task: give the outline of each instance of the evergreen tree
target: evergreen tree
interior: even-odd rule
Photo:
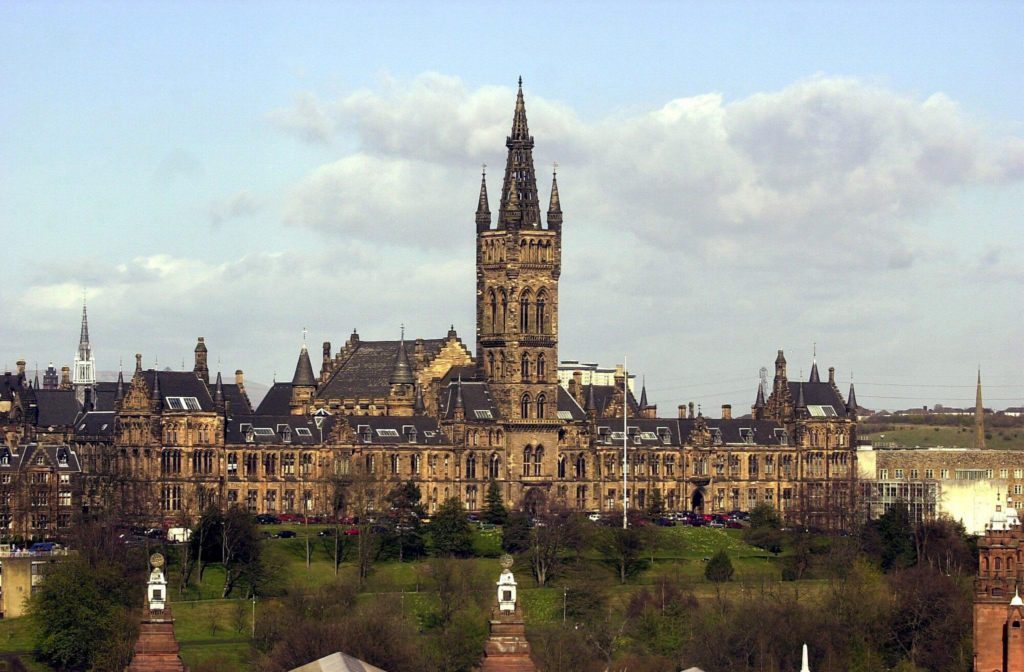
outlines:
[[[507,521],[510,513],[504,504],[500,487],[496,481],[492,479],[489,484],[485,497],[485,507],[483,513],[483,522],[495,525],[504,525]]]
[[[431,524],[431,531],[435,555],[445,557],[451,556],[464,557],[471,556],[473,549],[473,537],[472,530],[465,511],[460,501],[456,498],[448,498],[439,508]]]
[[[424,554],[425,548],[421,519],[426,515],[421,500],[421,489],[411,480],[401,485],[397,485],[387,494],[387,501],[391,509],[387,516],[382,522],[387,530],[385,541],[385,552],[395,555],[400,563],[407,558],[415,558]]]
[[[734,573],[734,569],[727,553],[724,549],[720,549],[711,559],[708,563],[705,570],[705,578],[711,582],[721,583],[730,581]]]
[[[646,511],[648,518],[655,520],[664,516],[665,512],[665,506],[659,490],[653,490],[648,500]]]
[[[517,554],[526,551],[531,546],[531,532],[529,515],[521,511],[512,512],[502,530],[502,550],[507,553]]]

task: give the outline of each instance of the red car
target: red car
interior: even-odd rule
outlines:
[[[343,534],[351,536],[359,535],[360,533],[359,528],[355,527],[354,527],[343,530]]]

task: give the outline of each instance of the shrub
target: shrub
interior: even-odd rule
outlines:
[[[721,583],[730,581],[734,573],[734,569],[730,559],[727,553],[724,549],[720,549],[711,559],[708,563],[705,569],[705,578],[711,582]]]

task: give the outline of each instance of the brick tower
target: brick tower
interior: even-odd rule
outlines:
[[[480,377],[485,380],[506,427],[509,477],[524,479],[517,491],[508,493],[513,500],[523,494],[523,483],[532,482],[546,490],[554,471],[559,422],[557,418],[558,380],[558,283],[560,272],[562,215],[556,180],[554,175],[545,229],[541,219],[533,157],[534,140],[528,130],[521,78],[512,126],[506,145],[508,151],[496,228],[492,229],[485,175],[482,181],[476,217],[477,243],[477,365]],[[527,474],[526,459],[532,460]]]
[[[1019,596],[1024,572],[1022,568],[1024,531],[1015,510],[1009,507],[1004,511],[998,499],[996,509],[983,537],[979,541],[979,572],[974,584],[973,626],[974,630],[975,672],[1013,672],[1024,669],[1024,603]]]

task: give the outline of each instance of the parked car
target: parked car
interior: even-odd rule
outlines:
[[[55,544],[51,542],[38,542],[33,544],[29,549],[30,552],[51,552],[54,550]]]
[[[351,536],[360,535],[359,527],[353,527],[347,529],[343,531],[343,534]]]
[[[277,516],[269,514],[260,514],[255,517],[256,522],[262,525],[279,524],[280,522]]]
[[[335,532],[334,528],[325,528],[316,533],[318,537],[326,537],[335,536]]]
[[[707,524],[708,527],[713,528],[722,529],[726,527],[726,524],[720,520],[713,520]]]
[[[294,531],[287,530],[283,530],[273,535],[272,534],[273,538],[288,539],[297,537]]]
[[[664,527],[669,527],[676,526],[676,521],[670,518],[660,518],[654,521],[656,525]]]
[[[735,520],[733,520],[726,523],[726,528],[731,529],[743,529],[744,526],[739,522]]]
[[[593,512],[587,515],[588,519],[593,522],[599,522],[601,519],[601,514],[597,512]]]

